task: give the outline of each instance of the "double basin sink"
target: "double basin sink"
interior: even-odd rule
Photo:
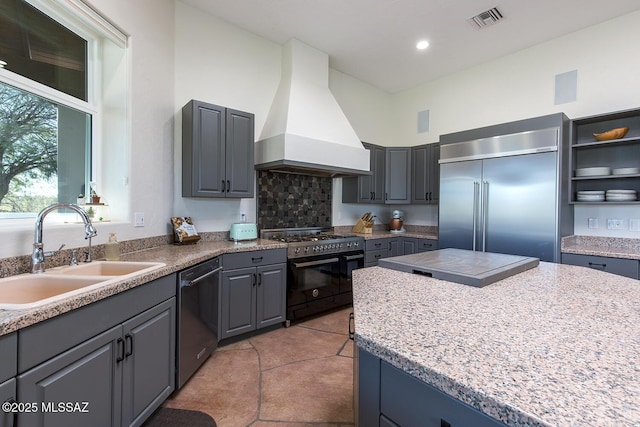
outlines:
[[[128,279],[145,274],[165,266],[165,263],[152,262],[99,261],[74,266],[51,268],[44,273],[36,274],[24,274],[0,279],[0,309],[9,310],[18,310],[38,307],[47,304],[75,295],[93,290],[114,282]]]

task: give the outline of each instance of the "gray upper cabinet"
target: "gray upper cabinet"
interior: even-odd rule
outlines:
[[[411,197],[411,149],[407,147],[383,147],[367,143],[362,144],[370,153],[370,169],[373,175],[343,178],[343,188],[342,199],[343,203],[390,204],[409,204]]]
[[[411,171],[412,167],[411,154],[411,148],[405,147],[391,147],[385,149],[385,204],[409,204],[411,200]]]
[[[417,146],[412,148],[412,184],[411,203],[416,204],[437,204],[439,197],[439,169],[440,145],[436,143]]]
[[[343,178],[343,190],[342,199],[343,203],[373,203],[384,204],[385,176],[385,148],[373,144],[363,143],[364,148],[370,151],[370,170],[373,174],[364,176]]]
[[[250,198],[254,196],[254,114],[231,109],[191,99],[182,109],[182,193],[183,197],[211,197]]]

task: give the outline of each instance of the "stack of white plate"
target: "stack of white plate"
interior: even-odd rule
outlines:
[[[590,167],[588,168],[580,168],[576,169],[575,174],[576,177],[595,176],[611,175],[611,168],[607,167]]]
[[[612,172],[613,175],[625,175],[636,174],[640,174],[640,168],[633,167],[630,167],[626,168],[621,168],[613,169]]]
[[[598,191],[595,190],[591,191],[577,191],[577,201],[586,202],[598,202],[605,201],[605,191]]]
[[[619,202],[624,201],[637,201],[637,190],[606,190],[606,201],[617,201]]]

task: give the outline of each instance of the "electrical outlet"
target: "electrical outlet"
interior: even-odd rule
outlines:
[[[614,230],[618,230],[622,229],[623,220],[621,219],[607,219],[607,229]]]
[[[588,228],[591,229],[597,229],[598,227],[598,219],[596,218],[588,218]]]
[[[137,227],[144,227],[144,213],[142,212],[135,212],[134,215],[134,226]]]

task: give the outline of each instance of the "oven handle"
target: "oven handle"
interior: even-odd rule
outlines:
[[[359,259],[363,259],[364,258],[364,254],[359,254],[355,255],[348,255],[343,258],[347,261],[350,261]]]
[[[330,259],[325,259],[313,261],[298,263],[294,263],[292,264],[296,267],[294,268],[303,268],[315,266],[332,263],[339,262],[339,258],[328,258]]]

